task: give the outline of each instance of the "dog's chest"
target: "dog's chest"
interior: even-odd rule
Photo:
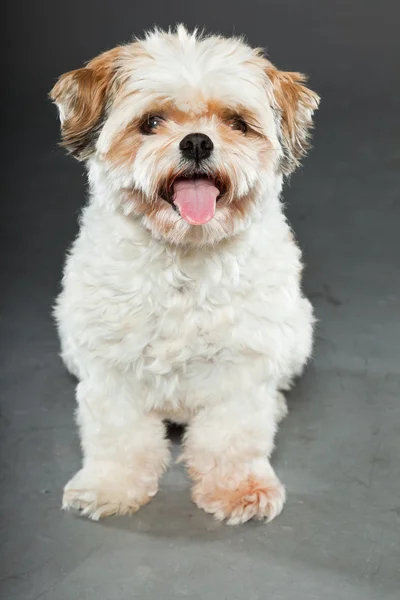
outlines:
[[[232,344],[232,328],[239,325],[247,299],[246,290],[249,286],[248,277],[244,276],[240,262],[236,257],[229,255],[221,257],[215,256],[204,260],[200,257],[179,261],[173,258],[156,261],[135,278],[135,285],[131,292],[125,291],[121,307],[124,317],[119,323],[115,321],[123,347],[131,344],[133,354],[130,358],[141,363],[143,370],[154,369],[154,363],[161,369],[169,370],[186,364],[194,360],[207,361],[212,360],[216,355],[229,354]]]
[[[88,348],[104,360],[134,371],[138,379],[181,377],[193,370],[209,369],[211,365],[236,365],[241,353],[265,355],[269,352],[268,339],[261,334],[269,319],[275,319],[277,308],[281,313],[290,296],[283,293],[287,276],[282,269],[282,261],[286,264],[291,253],[271,251],[281,246],[270,244],[270,252],[248,240],[231,240],[216,249],[194,250],[186,253],[153,243],[133,243],[128,239],[119,239],[117,243],[109,236],[104,247],[97,246],[89,253],[84,236],[77,244],[67,266],[67,281],[63,304],[74,317],[68,319],[69,330],[77,345]]]

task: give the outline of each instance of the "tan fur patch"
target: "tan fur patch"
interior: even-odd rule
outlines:
[[[286,173],[290,173],[296,167],[309,148],[309,139],[312,126],[312,113],[318,106],[320,99],[318,95],[303,85],[306,81],[306,76],[300,73],[280,71],[270,64],[266,70],[267,75],[272,84],[275,102],[281,114],[282,139],[286,156],[283,161],[283,168]]]
[[[234,485],[232,481],[215,481],[206,476],[195,484],[192,491],[192,497],[197,506],[212,514],[219,520],[227,519],[232,524],[246,521],[252,518],[269,520],[275,517],[281,510],[284,498],[284,491],[278,481],[273,479],[269,481],[250,476],[243,480],[238,485]]]
[[[60,111],[63,116],[62,121],[62,145],[78,158],[83,159],[87,157],[93,149],[94,133],[100,122],[108,99],[108,94],[112,85],[116,67],[116,61],[122,52],[122,48],[118,47],[100,55],[88,63],[87,67],[75,70],[62,75],[50,93],[51,99],[60,107]]]
[[[109,149],[105,155],[106,160],[118,165],[131,164],[134,160],[137,152],[140,147],[142,142],[137,123],[131,123],[129,126],[122,130],[115,136]]]

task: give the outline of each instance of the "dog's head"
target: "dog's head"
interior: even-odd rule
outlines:
[[[62,132],[62,144],[78,159],[88,161],[91,180],[127,214],[141,218],[143,223],[155,236],[176,244],[192,243],[196,244],[213,243],[240,231],[257,211],[260,198],[268,195],[268,186],[276,187],[282,175],[293,171],[307,150],[313,111],[318,107],[319,97],[304,86],[304,75],[278,71],[259,51],[252,49],[241,40],[216,36],[204,37],[189,33],[180,25],[175,33],[154,31],[143,40],[105,52],[80,69],[64,74],[52,90],[51,97],[59,108]]]

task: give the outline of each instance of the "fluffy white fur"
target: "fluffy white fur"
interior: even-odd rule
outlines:
[[[284,216],[280,196],[284,170],[281,165],[291,143],[286,136],[272,82],[264,68],[270,64],[240,40],[216,37],[200,38],[179,27],[177,33],[152,32],[145,39],[119,49],[104,102],[106,108],[90,149],[84,152],[90,183],[90,199],[82,215],[80,232],[67,258],[62,289],[55,312],[61,339],[63,361],[77,378],[77,418],[82,442],[83,466],[65,487],[63,507],[77,509],[92,518],[135,511],[157,493],[158,482],[170,459],[164,419],[187,424],[182,457],[193,480],[193,500],[203,509],[233,524],[255,518],[272,520],[282,509],[286,493],[270,463],[278,421],[287,413],[283,393],[302,370],[312,350],[313,310],[300,291],[301,255]],[[193,130],[208,134],[214,142],[215,152],[208,166],[209,171],[222,172],[230,184],[230,197],[219,206],[212,222],[198,228],[187,223],[165,202],[154,195],[162,176],[179,165],[179,140]],[[155,102],[172,103],[188,119],[170,119],[164,133],[144,138],[131,160],[113,162],[107,154],[116,137]],[[256,116],[254,141],[233,137],[226,141],[217,117],[203,108],[210,101],[238,110],[244,108]],[[64,93],[61,88],[53,94],[65,123],[77,106],[74,85]],[[309,107],[298,101],[296,126],[305,129],[317,104],[317,96]],[[249,203],[243,214],[229,212],[233,199]],[[140,205],[156,202],[156,213],[143,212]]]

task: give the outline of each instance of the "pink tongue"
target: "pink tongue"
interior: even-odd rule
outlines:
[[[174,194],[173,199],[174,204],[178,207],[181,215],[187,222],[193,225],[203,225],[210,221],[214,216],[216,207],[216,200],[220,192],[209,179],[178,179],[173,185]]]

